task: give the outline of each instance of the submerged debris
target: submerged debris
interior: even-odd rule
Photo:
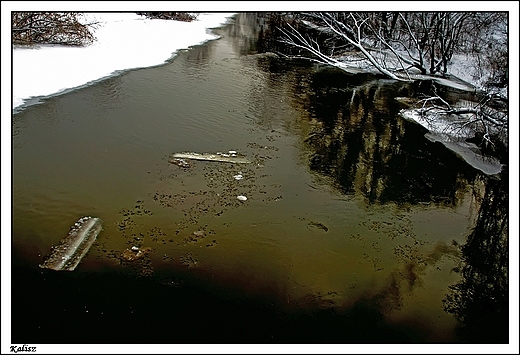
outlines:
[[[198,259],[194,257],[192,253],[191,252],[187,252],[187,253],[179,258],[181,263],[182,264],[188,267],[193,267],[197,266],[198,262]]]
[[[329,228],[325,225],[323,223],[311,221],[311,222],[308,223],[308,229],[320,229],[326,232],[328,232]]]
[[[201,239],[205,238],[206,234],[205,231],[201,230],[200,230],[192,232],[192,235],[187,236],[184,240],[185,243],[196,243]]]
[[[203,237],[205,236],[205,232],[201,230],[200,230],[193,232],[193,235],[197,237]]]
[[[135,246],[134,246],[130,249],[126,249],[122,252],[120,256],[121,260],[128,261],[134,261],[142,258],[150,252],[152,251],[152,248],[148,247],[143,248],[139,248]]]

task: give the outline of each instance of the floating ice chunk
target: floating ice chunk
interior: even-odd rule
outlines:
[[[177,153],[173,154],[172,158],[189,159],[218,162],[239,163],[251,163],[248,159],[244,157],[235,156],[231,156],[228,154],[220,153],[222,154],[202,153],[193,153],[187,152],[185,153]]]
[[[233,176],[235,178],[233,179],[239,180],[243,179],[243,175],[242,174],[238,174]]]
[[[190,164],[184,159],[180,158],[174,158],[169,161],[169,162],[178,166],[185,169],[190,168]]]
[[[242,202],[247,200],[247,197],[242,195],[238,195],[240,196],[237,196],[237,198],[239,201],[243,201]]]
[[[485,156],[480,153],[480,149],[473,143],[470,143],[462,140],[456,141],[447,140],[444,136],[428,133],[424,136],[432,142],[439,142],[441,143],[456,154],[470,165],[488,175],[495,175],[500,173],[503,166],[497,158]]]
[[[102,220],[98,218],[86,217],[82,217],[71,228],[67,236],[63,238],[60,244],[54,248],[50,256],[39,267],[44,268],[52,269],[57,271],[64,270],[73,271],[87,253],[102,228]]]

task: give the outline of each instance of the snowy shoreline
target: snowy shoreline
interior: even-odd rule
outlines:
[[[14,113],[39,102],[41,98],[63,94],[133,69],[152,67],[164,64],[177,55],[178,51],[218,38],[210,29],[218,27],[228,22],[235,13],[198,13],[196,21],[189,22],[154,19],[149,19],[136,13],[124,12],[92,13],[84,13],[83,23],[95,22],[100,23],[93,32],[96,40],[93,44],[85,47],[77,47],[54,45],[12,46],[12,109]],[[495,161],[485,161],[476,148],[472,147],[470,155],[465,143],[459,143],[472,135],[464,137],[459,134],[455,135],[459,144],[453,143],[453,137],[438,133],[419,119],[415,112],[401,112],[404,117],[428,129],[435,137],[435,141],[440,141],[450,149],[461,155],[468,162],[473,161],[472,165],[488,174],[495,174],[499,172],[502,165]],[[461,90],[475,91],[478,87],[471,84],[474,74],[464,58],[458,57],[450,66],[450,70],[456,73],[461,82],[433,77],[418,77],[419,80],[429,79]],[[362,65],[362,61],[357,61],[358,67],[355,71],[371,71]],[[481,164],[474,163],[481,160]],[[461,150],[460,144],[464,145]]]
[[[12,109],[15,111],[39,102],[39,98],[62,94],[131,69],[151,67],[163,64],[175,57],[178,51],[219,37],[209,30],[225,24],[235,13],[200,13],[195,21],[187,22],[169,20],[149,19],[134,13],[87,13],[85,21],[97,21],[101,24],[93,33],[97,39],[92,45],[84,47],[76,47],[53,45],[40,45],[29,47],[13,46],[12,57]]]

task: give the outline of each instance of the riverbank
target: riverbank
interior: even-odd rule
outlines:
[[[71,90],[100,80],[126,70],[160,65],[175,57],[177,51],[217,38],[210,30],[223,24],[234,14],[230,13],[200,13],[195,21],[189,22],[151,19],[132,13],[87,13],[85,20],[99,22],[99,26],[93,33],[97,39],[92,45],[84,47],[76,47],[53,45],[13,46],[12,57],[12,108],[16,110],[37,102],[38,98],[67,92]]]

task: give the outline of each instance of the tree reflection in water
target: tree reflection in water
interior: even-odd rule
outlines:
[[[485,194],[481,204],[476,225],[461,248],[463,254],[460,269],[461,281],[454,285],[450,286],[450,292],[443,301],[446,312],[454,314],[461,324],[458,330],[460,337],[465,341],[473,343],[507,343],[509,338],[508,318],[509,320],[508,274],[508,170],[504,168],[501,175],[501,180],[489,179],[486,184]]]
[[[445,311],[454,315],[460,323],[457,333],[460,341],[479,343],[508,343],[508,173],[505,167],[500,179],[483,177],[453,154],[446,154],[442,147],[423,138],[422,128],[399,119],[398,114],[400,106],[396,96],[413,97],[417,87],[400,83],[390,83],[380,80],[369,80],[362,76],[349,76],[331,69],[315,73],[309,84],[308,112],[316,122],[306,140],[311,152],[309,163],[310,169],[325,177],[343,193],[361,195],[368,204],[396,203],[406,205],[433,203],[449,206],[458,206],[468,186],[485,185],[484,198],[480,197],[480,207],[477,222],[461,249],[462,257],[458,270],[461,275],[461,281],[451,287],[443,302]]]
[[[508,341],[508,174],[503,170],[501,180],[484,178],[441,145],[424,139],[425,129],[399,118],[399,112],[403,107],[396,97],[412,98],[421,93],[429,93],[431,89],[429,82],[400,83],[383,80],[369,74],[350,75],[334,68],[321,68],[316,71],[288,71],[276,58],[259,58],[258,64],[271,77],[280,79],[275,74],[283,73],[285,82],[292,82],[296,108],[309,114],[309,132],[304,134],[309,156],[308,167],[344,194],[363,196],[367,204],[397,203],[401,205],[432,204],[454,207],[461,203],[468,188],[483,182],[486,186],[476,225],[461,248],[462,258],[460,268],[461,281],[451,287],[443,302],[445,311],[453,314],[460,323],[458,331],[460,341],[480,343],[503,343]],[[372,309],[378,318],[389,309],[398,309],[402,306],[401,285],[396,278],[381,293],[358,302],[362,309]],[[246,54],[281,50],[272,39],[271,27],[266,25],[265,19],[253,14],[248,16],[237,16],[237,23],[256,23],[261,30],[256,42],[249,35]],[[440,242],[427,258],[431,263],[452,249]],[[439,93],[449,101],[465,98],[468,94],[441,88]],[[410,289],[420,282],[411,263],[406,270]]]
[[[446,154],[445,148],[423,138],[425,131],[417,125],[407,122],[399,117],[399,112],[402,107],[396,97],[414,97],[419,88],[417,84],[407,84],[378,80],[368,75],[349,75],[334,69],[325,69],[315,73],[309,84],[309,96],[307,109],[311,117],[317,121],[306,141],[312,153],[309,162],[310,169],[330,178],[332,183],[344,194],[359,194],[365,197],[367,203],[378,203],[382,204],[393,202],[400,204],[437,203],[447,206],[457,206],[467,184],[472,182],[477,174],[453,154]]]

